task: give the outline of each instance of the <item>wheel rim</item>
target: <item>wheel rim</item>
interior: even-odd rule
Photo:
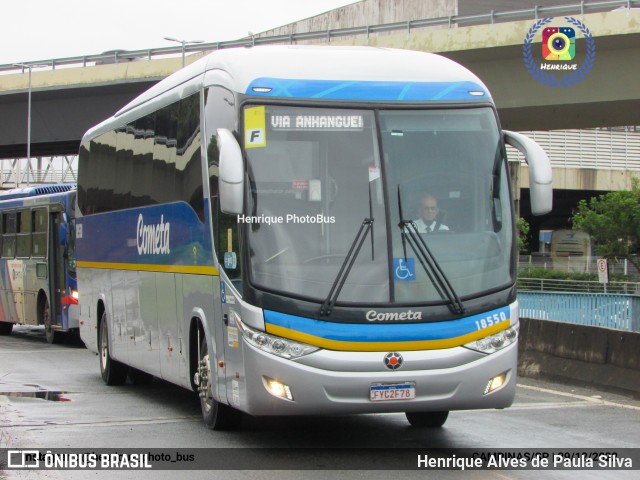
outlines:
[[[210,379],[211,377],[210,360],[206,345],[201,350],[202,359],[201,358],[198,370],[199,384],[198,389],[201,401],[202,410],[207,415],[213,408],[214,402],[210,386],[211,384]]]
[[[103,370],[105,370],[107,361],[108,353],[108,346],[107,333],[107,329],[105,328],[103,323],[101,327],[100,343],[101,343],[100,347],[101,357],[101,366]]]
[[[52,329],[50,317],[50,309],[49,304],[47,301],[44,305],[43,314],[43,322],[45,326],[45,330],[48,335],[52,334]]]

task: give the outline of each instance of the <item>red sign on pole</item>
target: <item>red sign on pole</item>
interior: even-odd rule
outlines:
[[[599,282],[604,284],[608,283],[608,264],[606,259],[598,259],[597,261],[598,273]]]

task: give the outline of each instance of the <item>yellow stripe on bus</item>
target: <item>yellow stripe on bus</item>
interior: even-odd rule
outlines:
[[[152,264],[135,264],[123,263],[101,262],[97,262],[77,261],[77,267],[82,268],[108,269],[113,270],[119,270],[142,271],[166,273],[175,273],[219,276],[219,273],[215,267],[211,266],[166,265]]]
[[[266,331],[268,333],[322,348],[339,351],[386,351],[399,350],[406,351],[440,349],[457,347],[499,332],[509,327],[509,322],[500,322],[500,323],[484,329],[457,337],[444,339],[432,340],[386,342],[359,342],[335,340],[323,338],[282,327],[271,324],[266,325]]]

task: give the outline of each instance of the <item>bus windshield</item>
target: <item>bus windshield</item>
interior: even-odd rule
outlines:
[[[459,297],[470,297],[487,290],[507,286],[514,281],[510,266],[513,245],[510,201],[506,167],[494,112],[490,108],[382,111],[269,106],[245,107],[245,143],[250,184],[248,210],[238,220],[246,225],[251,283],[257,288],[322,303],[334,287],[341,269],[352,261],[336,302],[340,304],[368,304],[383,303],[422,304],[449,301],[434,279],[434,268],[438,268]],[[423,240],[438,265],[425,263],[413,243]],[[355,242],[362,224],[371,224],[363,241]],[[265,135],[249,135],[255,125],[264,128]]]

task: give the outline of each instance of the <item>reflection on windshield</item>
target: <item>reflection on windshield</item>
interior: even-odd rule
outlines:
[[[248,160],[248,171],[251,188],[247,213],[238,217],[247,232],[250,282],[258,288],[323,303],[342,281],[336,304],[369,304],[394,302],[406,304],[454,303],[493,289],[508,287],[513,281],[511,262],[513,251],[512,216],[506,166],[494,112],[488,108],[405,111],[375,111],[271,106],[251,106],[244,109],[244,146]],[[433,259],[434,267],[423,266],[415,249],[403,246],[403,228],[397,227],[403,219],[425,225],[412,234],[417,246],[424,242]],[[372,241],[362,242],[360,253],[349,259],[348,254],[366,218],[375,218],[375,228],[368,233]],[[353,265],[339,282],[340,270],[353,260]],[[401,219],[398,210],[398,190],[404,211]],[[449,283],[451,293],[443,293],[441,285]],[[382,153],[378,152],[378,137],[382,140]],[[436,264],[442,272],[433,277]],[[380,131],[376,130],[376,114]]]

